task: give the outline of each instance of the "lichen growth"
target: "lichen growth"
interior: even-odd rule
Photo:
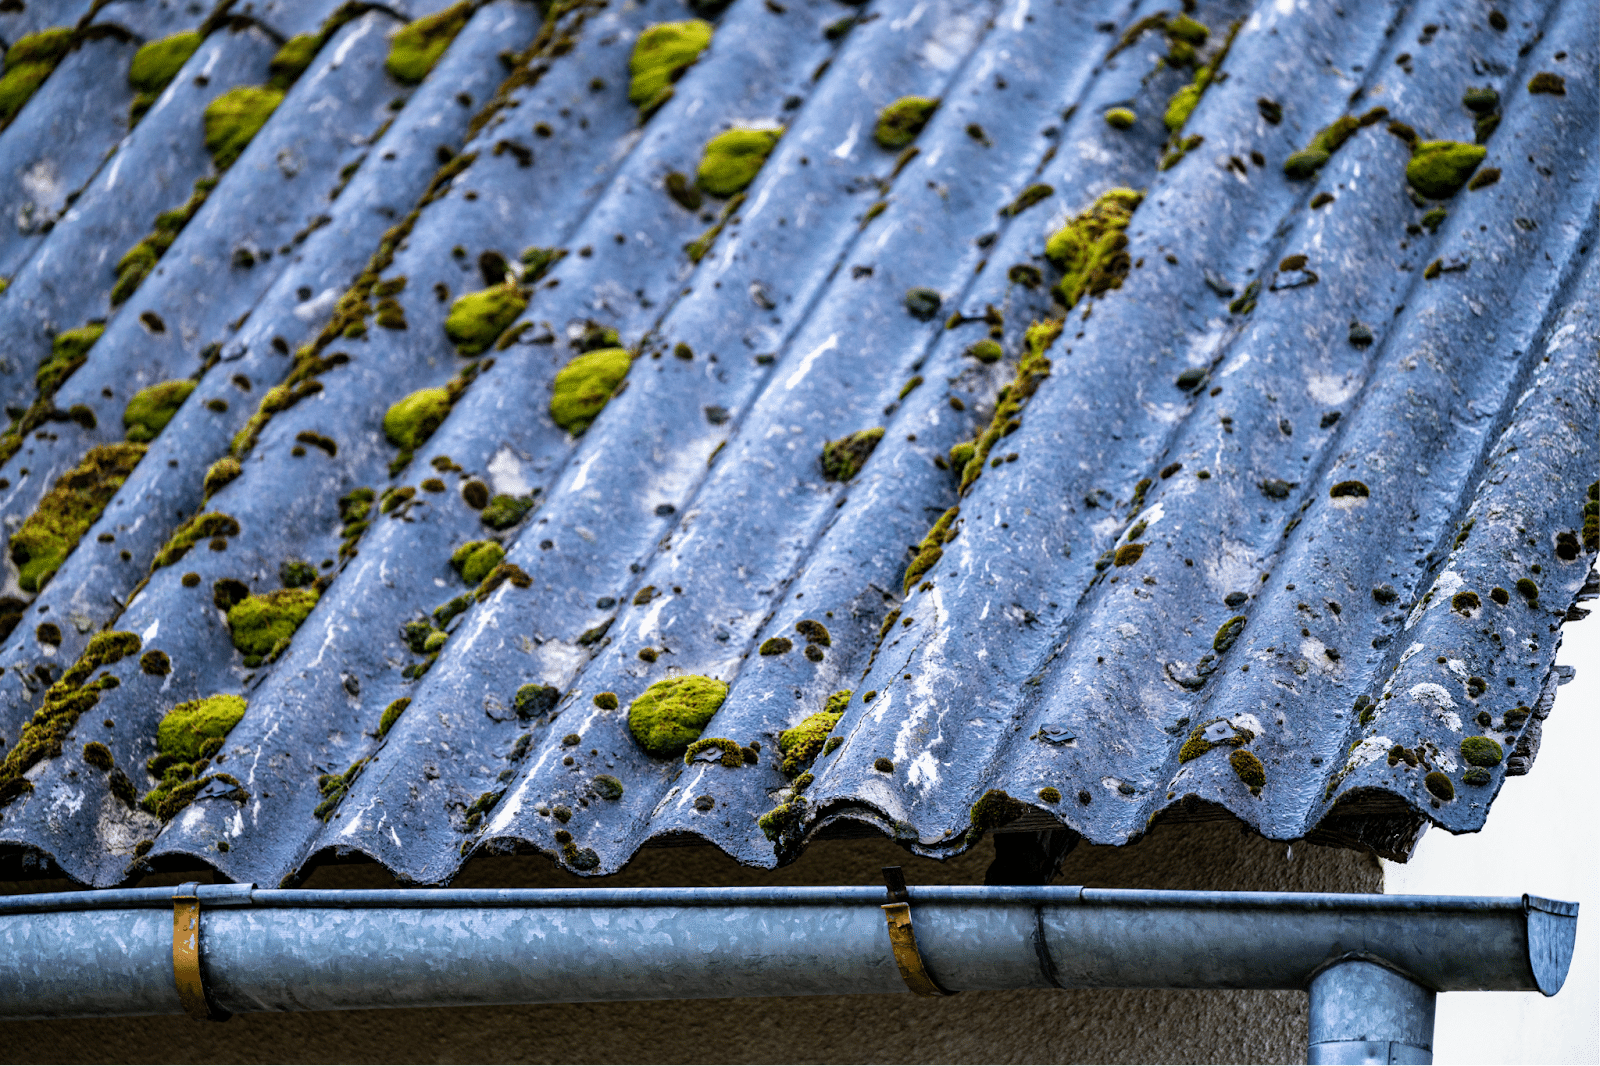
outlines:
[[[1463,760],[1471,765],[1488,768],[1499,766],[1504,756],[1503,748],[1497,741],[1485,736],[1473,736],[1462,739],[1460,749]]]
[[[499,543],[491,540],[479,540],[466,543],[457,548],[450,558],[450,563],[468,585],[478,585],[501,561],[506,553]]]
[[[710,23],[697,19],[650,25],[639,35],[629,62],[630,77],[629,100],[638,110],[640,121],[645,121],[673,96],[673,85],[711,43],[714,31]]]
[[[200,540],[238,535],[240,531],[239,523],[231,516],[221,512],[209,512],[192,517],[179,526],[153,560],[152,571],[172,565],[182,559],[192,546]]]
[[[282,90],[264,86],[238,86],[218,96],[206,108],[204,114],[204,142],[217,170],[225,170],[235,162],[283,100],[285,94]]]
[[[628,373],[633,361],[630,353],[624,348],[606,348],[584,353],[574,358],[555,376],[549,411],[557,425],[573,435],[581,435],[599,414]]]
[[[248,658],[276,657],[287,646],[294,633],[319,600],[319,591],[313,589],[281,589],[248,597],[228,609],[227,616],[234,646]]]
[[[1441,200],[1450,198],[1464,186],[1487,154],[1486,148],[1481,145],[1442,140],[1418,142],[1414,147],[1412,157],[1406,168],[1406,180],[1417,192],[1430,199]]]
[[[454,399],[447,388],[438,387],[418,390],[391,405],[384,416],[383,423],[385,434],[390,442],[406,451],[412,451],[426,441],[449,414]]]
[[[1002,790],[990,789],[971,807],[970,814],[971,825],[978,830],[992,830],[1015,821],[1025,813],[1026,809],[1025,805]]]
[[[810,764],[823,751],[824,745],[840,738],[830,738],[829,735],[842,716],[853,694],[853,690],[838,690],[830,696],[823,710],[807,717],[794,727],[779,734],[778,747],[783,759],[782,768],[785,774],[793,776]]]
[[[120,443],[93,447],[76,467],[62,475],[9,540],[11,560],[19,567],[18,583],[25,592],[38,592],[52,577],[102,512],[146,452],[144,444]]]
[[[455,300],[444,324],[445,334],[462,356],[474,356],[488,350],[529,304],[527,294],[513,282],[508,281],[483,290],[465,294]]]
[[[628,717],[630,732],[645,751],[656,758],[671,758],[679,755],[698,738],[727,697],[728,685],[723,681],[699,675],[684,675],[656,682],[629,704]]]
[[[1142,193],[1126,188],[1114,188],[1099,196],[1091,206],[1050,237],[1046,244],[1045,254],[1063,275],[1056,289],[1066,307],[1073,308],[1083,295],[1098,296],[1111,289],[1120,288],[1132,264],[1126,249],[1128,241],[1125,231],[1142,200]]]
[[[169,422],[197,385],[193,379],[176,379],[158,383],[139,391],[128,401],[123,414],[126,440],[136,442],[152,441]]]
[[[1229,757],[1229,763],[1237,777],[1248,786],[1253,794],[1259,794],[1266,781],[1265,769],[1260,759],[1251,752],[1241,748],[1232,752]]]
[[[696,185],[707,194],[720,198],[728,198],[746,189],[755,178],[785,131],[783,126],[765,129],[730,129],[706,142],[696,176]]]
[[[918,96],[906,96],[893,101],[880,112],[874,130],[874,138],[880,146],[889,149],[900,149],[910,144],[922,130],[940,104],[940,99]]]
[[[415,85],[423,81],[456,36],[465,25],[473,9],[469,0],[463,0],[452,7],[409,23],[393,35],[385,67],[389,74],[402,83]]]
[[[849,481],[857,474],[883,438],[885,431],[884,427],[873,427],[826,443],[822,450],[820,460],[824,477],[830,481]]]
[[[53,27],[20,37],[5,51],[4,74],[0,78],[0,130],[8,125],[77,41],[75,31],[68,27]]]

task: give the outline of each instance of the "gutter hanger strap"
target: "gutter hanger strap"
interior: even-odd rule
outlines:
[[[928,971],[918,948],[909,908],[909,894],[901,867],[884,867],[883,871],[891,902],[883,905],[894,957],[901,976],[910,991],[919,996],[928,997],[942,997],[956,994],[941,986]]]
[[[194,1020],[227,1021],[232,1015],[213,1004],[206,990],[201,971],[200,948],[200,906],[197,881],[179,885],[173,894],[173,923],[172,952],[175,984],[185,1013]]]

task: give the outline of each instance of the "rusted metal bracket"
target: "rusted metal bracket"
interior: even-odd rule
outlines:
[[[909,894],[902,870],[898,867],[884,867],[883,873],[888,890],[889,903],[883,904],[893,953],[902,978],[910,991],[917,995],[927,997],[942,997],[956,994],[940,985],[928,971],[918,947],[909,909]]]
[[[172,946],[175,984],[185,1013],[194,1020],[225,1021],[231,1017],[230,1013],[216,1006],[206,990],[201,971],[200,942],[200,905],[197,881],[177,886],[173,895],[173,931]]]

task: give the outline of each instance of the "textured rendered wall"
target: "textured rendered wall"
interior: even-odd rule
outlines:
[[[165,1017],[0,1026],[0,1054],[10,1061],[333,1062],[1304,1062],[1306,999],[1302,993],[1129,991],[1063,992],[1030,990],[1010,993],[971,993],[935,1003],[907,995],[731,1000],[241,1016],[218,1026]],[[1068,858],[1057,882],[1109,887],[1381,892],[1382,874],[1377,861],[1346,851],[1297,844],[1290,850],[1220,822],[1159,828],[1139,844],[1121,849],[1082,846]],[[910,857],[889,842],[876,839],[814,843],[799,862],[776,873],[743,869],[710,847],[648,849],[608,885],[868,884],[881,882],[880,866],[903,865],[910,883],[980,883],[993,851],[989,842],[946,864]],[[538,858],[477,859],[454,884],[460,887],[569,885],[577,881]],[[370,866],[322,867],[304,887],[327,888],[389,887],[393,882]],[[0,890],[45,890],[38,882]]]

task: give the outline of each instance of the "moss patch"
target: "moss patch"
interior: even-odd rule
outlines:
[[[128,477],[147,449],[144,444],[122,443],[91,448],[79,465],[61,476],[9,541],[11,558],[19,567],[19,584],[25,592],[38,592],[52,577]]]
[[[21,37],[5,52],[4,75],[0,75],[0,130],[7,126],[75,43],[75,32],[69,27],[54,27]]]
[[[823,447],[820,459],[824,477],[830,481],[849,481],[856,475],[878,445],[885,432],[883,427],[874,427],[828,442]]]
[[[466,23],[472,10],[472,5],[465,0],[449,8],[407,24],[394,35],[385,65],[387,72],[397,80],[407,84],[418,84],[424,79]]]
[[[706,143],[696,175],[696,185],[706,193],[721,198],[728,198],[746,189],[755,178],[785,131],[783,126],[767,129],[731,129],[713,138]]]
[[[852,690],[839,690],[830,696],[823,711],[810,715],[794,727],[779,734],[779,751],[783,758],[782,770],[791,777],[798,773],[820,754],[832,730],[841,718],[853,694]]]
[[[207,106],[204,113],[204,142],[218,170],[225,170],[234,163],[284,99],[284,91],[264,86],[238,86],[220,95]]]
[[[297,628],[309,614],[319,599],[318,590],[313,589],[282,589],[249,597],[237,603],[226,612],[234,646],[247,657],[275,657],[285,649]]]
[[[1287,158],[1283,166],[1284,173],[1293,179],[1306,179],[1314,176],[1331,157],[1359,128],[1359,120],[1353,116],[1345,115],[1318,132],[1306,148],[1292,154]]]
[[[197,385],[192,379],[177,379],[159,383],[139,391],[129,401],[124,410],[123,419],[127,440],[135,442],[147,442],[153,440],[169,422]]]
[[[742,767],[745,761],[743,749],[737,742],[724,738],[702,738],[691,743],[685,751],[684,760],[686,765],[694,761],[696,757],[706,753],[713,753],[714,758],[706,761],[720,762],[725,768],[736,769]]]
[[[917,552],[908,566],[903,577],[903,592],[907,595],[916,584],[942,557],[942,545],[955,538],[958,532],[953,529],[953,524],[960,512],[959,506],[954,506],[945,511],[919,543]]]
[[[1250,789],[1253,794],[1258,794],[1266,782],[1265,768],[1260,759],[1251,752],[1243,749],[1239,749],[1232,752],[1229,757],[1229,764],[1235,773]]]
[[[216,749],[206,742],[224,739],[245,713],[248,701],[238,695],[216,695],[182,703],[168,711],[158,726],[157,747],[159,754],[188,762],[194,761]]]
[[[898,149],[909,145],[924,128],[940,104],[940,99],[918,96],[905,96],[894,101],[880,112],[874,130],[874,138],[880,146],[890,149]]]
[[[656,682],[630,704],[628,715],[629,728],[635,739],[646,752],[658,758],[673,758],[684,752],[698,737],[727,697],[728,685],[720,680],[697,675],[686,675]]]
[[[503,560],[505,551],[497,542],[489,540],[470,541],[457,548],[450,558],[451,565],[468,585],[477,585]]]
[[[646,119],[673,96],[673,85],[711,43],[714,31],[710,23],[697,19],[677,22],[661,23],[646,27],[637,40],[629,62],[630,77],[629,100],[638,110],[641,122]]]
[[[446,387],[418,390],[390,406],[383,420],[385,435],[390,442],[406,451],[412,451],[428,439],[448,415],[454,399]]]
[[[584,353],[574,358],[556,375],[549,410],[557,425],[575,436],[583,433],[597,416],[626,377],[632,364],[632,357],[625,348],[608,348]]]
[[[1466,737],[1461,741],[1460,749],[1463,760],[1474,766],[1491,768],[1499,765],[1504,756],[1503,748],[1497,741],[1485,736]]]
[[[1072,308],[1083,295],[1098,296],[1108,290],[1120,287],[1132,264],[1126,249],[1128,241],[1125,231],[1142,200],[1142,194],[1132,189],[1116,188],[1103,194],[1086,210],[1049,238],[1045,248],[1046,255],[1064,274],[1056,289],[1067,307]]]
[[[1447,802],[1454,799],[1455,793],[1453,782],[1445,773],[1434,771],[1427,774],[1424,780],[1426,790],[1439,800]]]
[[[1024,335],[1024,351],[1014,378],[998,395],[996,408],[989,424],[973,443],[970,453],[961,467],[960,494],[965,495],[980,476],[993,448],[1001,439],[1020,428],[1023,409],[1038,387],[1050,375],[1052,364],[1045,354],[1064,329],[1061,321],[1049,319],[1029,325]],[[957,458],[957,449],[952,448],[952,459]]]
[[[970,810],[970,818],[972,826],[981,830],[995,829],[1015,821],[1025,813],[1026,809],[1025,805],[1002,790],[992,789],[985,792]]]
[[[1123,107],[1115,107],[1107,110],[1103,116],[1105,122],[1114,129],[1129,129],[1137,122],[1137,115],[1133,110]]]
[[[455,300],[444,324],[445,334],[461,355],[472,356],[487,351],[528,305],[528,297],[514,284],[509,282],[483,290],[463,295]]]
[[[130,125],[135,124],[155,101],[205,39],[198,31],[187,31],[147,43],[136,52],[130,64],[128,80],[136,95],[130,110]]]
[[[1466,184],[1485,157],[1487,150],[1481,145],[1450,141],[1425,141],[1416,144],[1406,170],[1406,181],[1419,193],[1431,199],[1441,200],[1451,197]]]
[[[209,512],[191,518],[179,526],[153,560],[152,570],[172,565],[181,559],[198,540],[220,537],[236,536],[240,531],[239,523],[231,516],[221,512]]]
[[[1242,615],[1236,615],[1223,622],[1214,635],[1213,648],[1218,655],[1225,654],[1234,644],[1242,633],[1247,623],[1247,618]]]

